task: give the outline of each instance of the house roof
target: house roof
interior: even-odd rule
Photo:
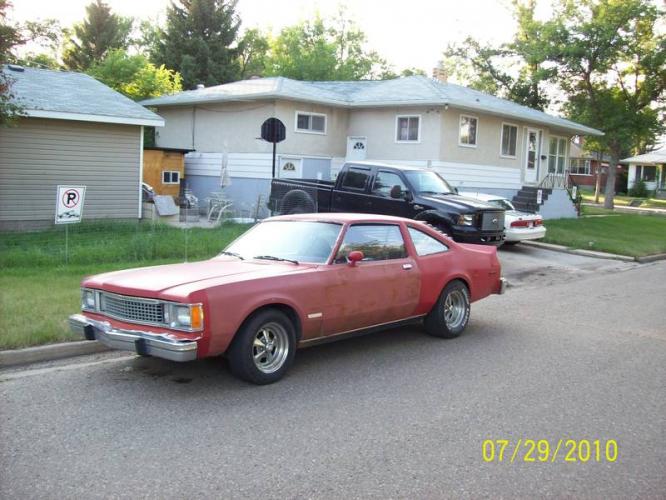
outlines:
[[[81,73],[48,70],[8,65],[0,69],[12,81],[11,86],[13,101],[23,106],[25,114],[30,117],[138,125],[163,126],[164,122],[161,117],[88,75]]]
[[[442,106],[448,105],[470,111],[476,111],[554,127],[582,135],[604,135],[601,131],[558,117],[471,89],[450,83],[445,83],[423,76],[411,76],[391,80],[369,81],[331,81],[321,82],[292,80],[284,77],[276,77],[247,80],[148,99],[140,102],[146,106],[166,107],[235,101],[245,101],[263,99],[282,99],[308,102],[339,107],[358,108],[396,106],[417,106],[421,105]]]
[[[658,150],[640,155],[635,156],[620,160],[620,163],[647,164],[666,164],[666,147]]]

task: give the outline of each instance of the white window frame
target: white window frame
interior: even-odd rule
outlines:
[[[395,121],[394,138],[395,143],[402,144],[419,144],[421,141],[422,119],[422,115],[418,114],[404,114],[402,115],[396,115]],[[418,118],[417,140],[399,140],[398,138],[399,124],[399,120],[402,118]]]
[[[295,133],[299,133],[321,135],[326,135],[327,131],[328,121],[327,114],[323,113],[319,113],[308,111],[295,110],[294,129]],[[324,118],[324,131],[319,131],[307,129],[302,129],[298,128],[298,115],[319,116]]]
[[[559,136],[552,134],[554,135],[549,135],[546,172],[556,175],[566,175],[569,171],[569,161],[568,157],[569,147],[569,142],[565,136]],[[550,139],[557,139],[558,148],[557,151],[555,165],[555,171],[550,173],[548,166],[549,159],[551,155],[550,150]],[[561,174],[557,172],[557,160],[561,155],[564,159],[563,164],[563,171]],[[560,140],[564,140],[564,152],[560,153],[559,148]]]
[[[572,175],[579,175],[592,176],[592,170],[591,159],[587,158],[569,158],[569,173]],[[572,171],[573,166],[573,162],[576,162],[576,169],[578,170],[580,167],[579,162],[583,161],[586,167],[587,167],[588,173],[581,173]]]
[[[180,183],[181,175],[180,171],[167,170],[163,170],[162,173],[162,184],[169,185],[175,185]],[[164,179],[164,174],[166,173],[173,174],[177,174],[178,180],[175,182],[169,181],[171,182],[165,182]],[[172,175],[169,176],[172,177]]]
[[[510,159],[516,159],[518,154],[519,134],[520,127],[516,124],[508,122],[501,122],[500,139],[500,157]],[[504,126],[510,126],[516,128],[516,134],[515,155],[507,155],[503,154],[502,150],[503,144]],[[477,123],[477,130],[478,128],[478,121]]]
[[[461,147],[472,148],[477,148],[478,144],[479,130],[479,124],[480,120],[479,120],[478,116],[471,115],[467,114],[460,114],[459,117],[458,145]],[[475,144],[466,144],[461,142],[461,133],[462,121],[463,117],[472,119],[476,120],[475,137]]]

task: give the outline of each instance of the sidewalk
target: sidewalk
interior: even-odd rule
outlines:
[[[657,215],[666,216],[666,209],[651,208],[633,207],[621,205],[615,205],[614,211],[620,213],[628,213],[648,215]],[[603,204],[588,203],[586,202],[581,205],[588,206],[598,208],[604,208]]]

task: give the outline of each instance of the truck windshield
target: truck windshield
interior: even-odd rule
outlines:
[[[413,188],[417,193],[424,194],[454,194],[455,192],[453,188],[438,174],[432,171],[426,171],[415,170],[411,171],[405,171],[404,173]]]
[[[515,210],[515,208],[510,201],[509,201],[505,199],[491,199],[493,200],[489,200],[486,202],[498,208],[500,208],[506,210]]]
[[[314,263],[327,263],[342,226],[336,223],[301,221],[268,221],[257,225],[234,241],[224,250],[223,255],[230,255],[247,260],[252,259],[275,261],[290,261]]]

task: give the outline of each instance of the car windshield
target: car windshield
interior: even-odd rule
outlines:
[[[506,210],[515,210],[515,208],[510,201],[509,201],[505,199],[491,199],[493,200],[488,200],[487,203],[495,207],[500,208]]]
[[[454,190],[440,175],[433,171],[428,171],[412,170],[403,172],[416,192],[422,194],[455,194]]]
[[[327,263],[342,226],[336,223],[300,221],[267,221],[259,224],[233,242],[222,253],[244,259],[281,260],[315,263]]]

